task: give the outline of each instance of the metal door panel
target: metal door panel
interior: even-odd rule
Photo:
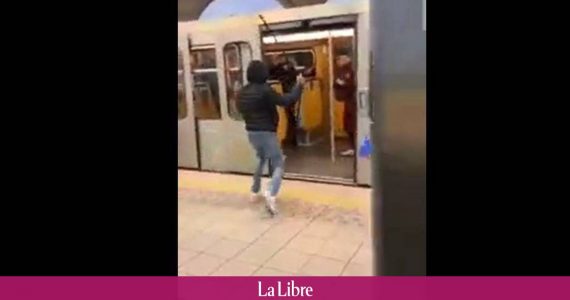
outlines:
[[[197,148],[196,133],[193,102],[192,95],[190,69],[190,57],[189,57],[187,40],[184,38],[179,39],[178,47],[183,59],[183,74],[185,91],[186,107],[187,114],[186,114],[185,118],[178,120],[178,167],[191,168],[198,168],[198,161]]]
[[[369,99],[369,72],[370,68],[369,45],[369,13],[365,12],[358,15],[357,29],[356,33],[357,45],[357,58],[358,68],[357,73],[358,83],[357,106],[358,104],[357,125],[357,139],[356,143],[357,147],[356,166],[356,181],[358,184],[371,185],[371,160],[367,157],[360,157],[358,154],[358,149],[366,137],[370,137],[370,128],[371,126],[370,111],[371,104],[374,99]]]
[[[201,168],[205,170],[247,173],[254,173],[256,162],[255,154],[251,147],[248,140],[244,122],[232,119],[228,112],[228,103],[226,85],[224,58],[224,46],[229,43],[236,42],[249,42],[253,59],[260,59],[260,41],[259,28],[257,18],[251,18],[238,18],[212,24],[201,30],[190,29],[190,38],[193,44],[202,45],[211,44],[215,45],[216,53],[216,63],[218,80],[221,116],[221,120],[199,120],[198,125]],[[247,67],[247,62],[243,62],[243,68]]]

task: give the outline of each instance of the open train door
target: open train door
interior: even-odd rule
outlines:
[[[201,169],[213,171],[245,173],[251,173],[255,170],[256,162],[255,154],[251,148],[248,140],[244,122],[237,108],[237,94],[242,87],[247,84],[246,73],[247,66],[252,59],[260,59],[260,38],[258,21],[256,17],[232,18],[203,26],[199,25],[189,29],[189,38],[191,42],[190,53],[199,48],[204,52],[207,46],[215,55],[215,64],[209,67],[210,71],[204,69],[205,73],[215,74],[217,83],[210,86],[218,101],[219,114],[213,118],[202,119],[198,118],[198,129],[199,151]]]
[[[194,112],[193,106],[190,71],[188,44],[186,38],[181,37],[178,43],[178,167],[189,168],[198,168],[198,162],[196,136]]]

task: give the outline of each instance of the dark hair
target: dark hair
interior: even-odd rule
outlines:
[[[247,78],[248,82],[255,83],[265,83],[267,80],[269,76],[269,72],[267,66],[262,61],[258,60],[252,60],[249,64],[247,70]]]

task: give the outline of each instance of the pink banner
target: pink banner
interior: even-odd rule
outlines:
[[[482,300],[494,299],[541,300],[570,300],[570,277],[178,277],[0,277],[0,299],[7,300],[49,299],[66,300],[95,300],[134,299],[138,300],[157,299],[193,300],[198,299],[223,300],[289,298],[304,299],[339,299],[370,300],[374,299],[391,300],[421,300],[425,299],[442,300]]]

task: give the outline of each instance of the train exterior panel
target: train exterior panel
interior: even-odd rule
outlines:
[[[352,22],[355,73],[357,78],[357,134],[355,142],[357,146],[370,135],[370,100],[368,96],[370,61],[368,1],[356,1],[349,5],[326,4],[264,12],[260,14],[266,22],[266,25],[258,15],[233,17],[215,21],[200,21],[182,22],[178,24],[179,47],[182,69],[182,76],[179,69],[179,96],[178,155],[179,167],[221,172],[252,173],[256,164],[256,158],[248,142],[243,122],[235,108],[236,95],[240,87],[247,83],[245,77],[245,70],[249,62],[253,59],[263,60],[265,51],[271,47],[264,45],[264,38],[268,36],[267,25],[277,32],[295,32],[295,26],[300,25],[317,28],[334,27],[336,23]],[[327,116],[319,119],[330,123],[332,135],[325,137],[332,150],[328,157],[335,164],[342,160],[335,154],[340,149],[335,149],[336,140],[342,135],[342,124],[338,122],[339,106],[333,96],[332,89],[334,62],[329,32],[328,42],[330,78],[323,78],[324,82],[320,87],[320,94],[326,95],[323,108],[327,110],[319,113]],[[371,185],[371,170],[369,158],[356,155],[350,166],[350,182],[362,185]],[[330,177],[324,176],[306,177],[325,180]]]

